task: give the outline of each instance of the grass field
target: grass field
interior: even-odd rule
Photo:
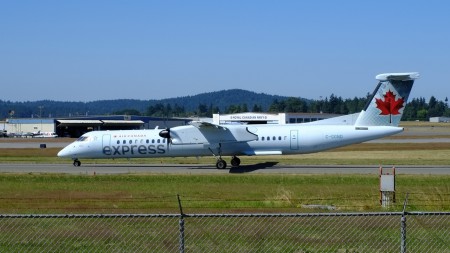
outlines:
[[[407,211],[450,211],[450,175],[396,175],[396,202],[386,209],[380,208],[379,181],[378,175],[334,175],[244,174],[196,175],[153,174],[99,175],[36,174],[17,174],[1,173],[0,178],[0,214],[20,214],[141,213],[149,214],[162,213],[179,213],[177,194],[181,199],[184,213],[277,213],[402,211],[405,194],[409,193]],[[7,242],[11,234],[11,227],[0,231],[5,242],[0,242],[0,251],[36,252],[55,247],[56,251],[110,251],[110,247],[120,245],[124,253],[133,244],[141,245],[140,238],[151,244],[146,233],[149,228],[138,220],[134,223],[126,225],[119,223],[117,233],[131,228],[146,227],[131,240],[120,241],[117,237],[104,236],[100,231],[110,235],[114,234],[107,225],[86,229],[69,219],[62,220],[40,219],[15,219],[4,223],[25,223],[22,229],[37,237],[35,242],[27,236]],[[431,143],[363,143],[321,153],[287,156],[242,157],[243,165],[275,161],[281,164],[318,165],[449,165],[450,143]],[[248,242],[264,240],[264,249],[278,244],[281,238],[291,240],[293,245],[299,244],[293,235],[303,234],[304,240],[316,240],[321,248],[324,241],[330,249],[341,249],[336,252],[354,252],[355,246],[340,245],[340,233],[331,239],[326,226],[321,233],[308,231],[300,226],[297,231],[290,231],[278,219],[269,224],[272,230],[282,225],[279,235],[270,240],[255,232],[259,223],[249,225],[248,234],[253,236],[230,240],[237,232],[225,233],[224,240],[231,242],[238,248],[246,249]],[[60,159],[56,157],[59,148],[35,149],[0,149],[0,163],[71,163],[70,159]],[[200,158],[166,158],[122,160],[83,160],[83,163],[194,163],[213,164],[214,160],[210,156]],[[446,128],[438,129],[433,125],[424,124],[418,131],[411,129],[406,137],[396,136],[390,138],[425,138],[448,138],[450,134]],[[363,242],[387,240],[387,233],[399,238],[399,226],[377,232]],[[344,226],[354,233],[361,234],[379,225],[347,224],[344,218]],[[200,240],[190,249],[210,249],[209,240]],[[447,239],[426,248],[430,251],[448,245]],[[231,225],[227,224],[215,226],[211,232],[224,231]],[[203,219],[199,225],[199,233],[205,233]],[[155,231],[159,233],[163,224],[157,223]],[[173,236],[177,240],[177,220]],[[110,223],[118,221],[106,219],[100,222]],[[398,249],[397,240],[390,247]],[[49,245],[42,243],[41,238],[46,238]],[[87,220],[88,226],[92,226],[93,221]],[[350,239],[356,245],[361,242]],[[413,240],[408,237],[409,246]],[[158,236],[154,243],[161,241]],[[86,235],[84,240],[77,238]],[[306,219],[302,225],[309,224]],[[413,230],[408,230],[410,237]],[[242,228],[240,223],[235,226]],[[431,235],[437,231],[431,230]]]
[[[145,214],[166,213],[179,213],[177,194],[180,198],[184,213],[285,213],[402,211],[404,198],[408,192],[407,211],[450,211],[450,175],[396,175],[396,190],[397,202],[387,209],[381,209],[379,201],[379,179],[377,175],[341,175],[237,174],[203,175],[147,174],[106,175],[30,174],[0,173],[0,214],[70,214],[141,213]],[[129,247],[145,245],[145,249],[154,249],[156,243],[177,249],[178,221],[174,222],[173,243],[157,238],[149,242],[148,231],[152,229],[159,234],[168,221],[159,219],[155,224],[143,224],[140,219],[124,225],[123,221],[104,219],[88,219],[84,221],[69,219],[4,219],[3,224],[15,224],[1,229],[0,251],[10,252],[63,251],[132,251]],[[331,236],[329,226],[313,225],[314,219],[304,219],[298,227],[286,229],[293,221],[280,219],[269,224],[270,230],[277,231],[273,237],[261,234],[260,223],[248,218],[236,221],[238,230],[230,230],[230,223],[215,224],[211,231],[205,231],[204,220],[198,221],[199,227],[193,228],[194,220],[188,221],[188,230],[197,229],[200,236],[206,235],[210,238],[218,232],[225,231],[222,239],[236,249],[247,249],[255,251],[255,245],[248,246],[248,242],[258,241],[262,251],[280,251],[279,242],[287,249],[287,241],[293,245],[310,240],[317,243],[301,252],[314,252],[318,248],[327,249],[331,252],[357,252],[380,252],[364,245],[384,240],[384,250],[391,246],[393,252],[399,248],[398,240],[388,243],[391,238],[400,238],[400,228],[396,225],[399,219],[376,220],[365,226],[366,219],[350,224],[347,218],[339,218],[339,228],[348,227],[347,233],[362,235],[360,239],[347,234],[350,239],[342,243],[342,232]],[[363,143],[325,152],[304,155],[280,156],[242,157],[243,165],[275,161],[281,164],[321,165],[403,165],[450,165],[450,143]],[[0,163],[71,163],[70,159],[60,159],[56,157],[59,148],[34,149],[0,149]],[[437,242],[427,246],[427,251],[434,252],[449,247],[445,225],[443,235],[438,236],[434,227],[425,231],[424,224],[412,230],[415,218],[408,218],[408,247],[412,252],[414,243],[422,244],[426,235]],[[436,128],[434,124],[411,123],[413,127],[403,136],[394,136],[389,139],[449,138],[450,134],[447,127]],[[215,161],[210,156],[200,158],[169,158],[121,160],[83,160],[83,163],[164,163],[211,164]],[[193,251],[210,251],[213,245],[218,252],[227,251],[222,244],[200,238],[187,248]],[[132,240],[120,240],[118,235],[132,229],[137,231]],[[243,222],[249,223],[249,232],[241,231]],[[366,232],[379,227],[383,229],[366,236]],[[418,229],[423,233],[415,238],[413,232]],[[12,140],[19,142],[25,141],[42,142],[42,140]],[[111,228],[110,223],[118,225],[116,231]],[[325,219],[325,223],[334,221]]]
[[[308,209],[304,205],[320,205],[335,207],[337,211],[380,211],[378,185],[378,177],[373,175],[103,175],[99,176],[42,174],[38,175],[20,175],[2,174],[0,178],[0,193],[1,191],[0,213],[178,213],[177,194],[180,194],[184,210],[188,213],[223,212],[231,213],[242,212],[310,212],[325,211],[322,209]],[[450,210],[450,176],[424,176],[398,175],[397,180],[397,203],[389,210],[396,211],[401,210],[404,197],[408,191],[410,195],[408,210],[433,210],[446,211]]]

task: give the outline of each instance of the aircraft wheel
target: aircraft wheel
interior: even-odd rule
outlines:
[[[218,160],[216,164],[216,168],[219,169],[226,169],[227,165],[226,161],[222,160]]]
[[[81,164],[82,163],[78,160],[74,160],[73,163],[74,166],[79,167]]]
[[[234,156],[231,160],[231,164],[234,168],[235,167],[239,166],[241,161],[240,160],[238,157]]]

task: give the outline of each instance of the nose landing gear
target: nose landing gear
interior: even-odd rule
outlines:
[[[73,166],[78,167],[82,164],[81,163],[78,159],[74,159],[73,164]]]

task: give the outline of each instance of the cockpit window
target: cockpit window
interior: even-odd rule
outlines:
[[[79,142],[83,142],[90,141],[92,138],[89,136],[82,136],[78,138],[77,141]]]

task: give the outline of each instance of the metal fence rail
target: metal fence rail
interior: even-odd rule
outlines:
[[[0,252],[181,252],[450,252],[450,212],[437,213],[433,212],[384,212],[380,213],[324,213],[302,214],[186,214],[148,215],[137,214],[85,215],[0,215]]]

